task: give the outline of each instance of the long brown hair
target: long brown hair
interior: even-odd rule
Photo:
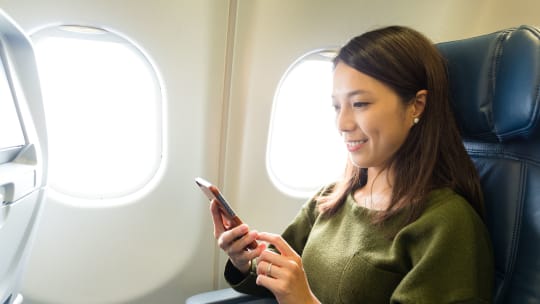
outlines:
[[[372,221],[377,224],[383,223],[397,213],[406,213],[404,225],[412,222],[420,216],[425,207],[426,197],[430,191],[448,186],[466,199],[483,218],[483,199],[478,174],[464,147],[449,103],[448,80],[445,60],[430,40],[420,33],[410,28],[401,26],[391,26],[365,33],[354,38],[341,48],[334,61],[335,65],[341,62],[384,83],[398,94],[405,105],[415,98],[417,92],[424,89],[428,91],[426,104],[420,120],[410,131],[406,140],[390,161],[388,168],[394,170],[396,178],[394,182],[389,206],[386,211],[376,213]],[[320,208],[323,214],[331,216],[341,207],[349,195],[366,184],[367,178],[367,170],[354,166],[348,159],[343,180],[337,182],[329,193],[319,196]]]

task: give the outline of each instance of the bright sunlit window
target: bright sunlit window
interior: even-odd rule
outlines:
[[[42,87],[49,143],[49,185],[52,191],[69,197],[95,201],[121,198],[136,193],[147,185],[156,174],[162,160],[163,141],[162,126],[163,96],[157,73],[145,55],[132,43],[112,32],[98,28],[78,26],[61,26],[42,30],[32,35]]]
[[[325,184],[334,181],[343,173],[346,157],[346,151],[335,126],[335,113],[332,107],[331,97],[332,85],[332,61],[334,53],[329,50],[320,50],[305,55],[292,64],[281,80],[274,97],[267,151],[267,168],[271,179],[275,186],[286,194],[297,197],[308,197]]]

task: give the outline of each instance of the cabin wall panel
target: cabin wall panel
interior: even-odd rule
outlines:
[[[0,6],[29,34],[44,26],[58,24],[76,24],[100,26],[117,32],[128,37],[148,54],[159,72],[165,91],[165,146],[162,168],[150,191],[130,204],[114,205],[109,208],[77,207],[69,202],[61,202],[47,199],[39,231],[23,282],[24,301],[29,304],[118,303],[182,303],[189,295],[214,288],[214,262],[216,250],[207,200],[196,187],[193,178],[200,175],[217,181],[220,146],[221,115],[223,104],[223,94],[228,1],[200,0],[151,1],[133,0],[0,0]]]

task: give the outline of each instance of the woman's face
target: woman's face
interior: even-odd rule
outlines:
[[[336,124],[345,142],[352,163],[361,168],[383,168],[405,141],[416,116],[415,103],[411,101],[410,105],[404,105],[397,94],[383,83],[354,69],[340,61],[334,71],[332,100],[336,113]]]

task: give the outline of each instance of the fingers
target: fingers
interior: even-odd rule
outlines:
[[[260,284],[264,286],[269,286],[268,283],[272,282],[276,283],[275,279],[282,279],[288,276],[287,273],[296,272],[303,269],[301,258],[280,235],[262,232],[258,233],[258,240],[269,243],[275,246],[279,253],[267,250],[261,253],[258,259],[257,270],[258,277],[257,278],[257,284]]]
[[[214,226],[214,236],[216,239],[219,238],[222,233],[227,230],[220,210],[219,209],[218,203],[214,200],[213,199],[210,205],[210,209]]]
[[[280,269],[274,265],[266,263],[267,264],[262,265],[259,262],[257,269],[257,273],[258,275],[256,279],[256,284],[259,285],[267,287],[267,288],[274,285],[279,282],[278,280],[279,276],[278,272],[279,274]],[[260,272],[259,268],[263,268],[267,269],[263,266],[269,267],[267,266],[270,266],[267,270],[268,273],[260,273]],[[265,272],[267,271],[262,271]]]
[[[243,224],[230,230],[225,231],[218,237],[218,246],[228,255],[230,260],[235,267],[243,273],[247,273],[249,270],[251,260],[259,256],[266,248],[266,244],[260,244],[255,248],[251,250],[247,250],[246,247],[251,243],[256,241],[258,235],[257,231],[250,231],[247,225]]]
[[[282,265],[281,267],[279,263],[274,263],[267,259],[263,259],[259,257],[257,265],[257,274],[261,276],[264,276],[274,278],[279,278],[282,276],[280,276],[282,272]]]
[[[276,297],[279,303],[320,303],[313,294],[310,289],[305,272],[303,268],[301,259],[284,240],[273,235],[266,234],[261,237],[261,232],[259,239],[270,242],[285,251],[290,249],[289,256],[284,255],[271,251],[264,251],[259,257],[257,267],[257,273],[256,284],[264,287],[270,290]]]
[[[279,255],[273,252],[265,251],[259,257],[257,265],[257,273],[256,284],[259,285],[264,286],[272,290],[275,288],[276,284],[279,284],[282,277],[283,273],[282,267],[280,266],[282,262],[275,261]]]
[[[298,256],[296,252],[290,246],[280,235],[270,233],[262,232],[258,234],[258,240],[267,242],[275,246],[276,248],[283,256],[294,257]]]
[[[302,277],[303,271],[301,265],[298,264],[295,258],[286,257],[270,251],[264,251],[259,257],[257,267],[257,273],[256,284],[267,288],[273,292],[276,296],[287,293],[292,290],[296,289],[298,282],[296,278]]]
[[[246,246],[257,238],[257,231],[249,231],[249,228],[245,223],[230,230],[224,230],[218,238],[218,246],[222,249],[227,252],[232,250],[235,251],[243,251]]]
[[[258,233],[257,231],[250,231],[248,226],[245,223],[235,227],[234,228],[231,221],[224,217],[218,202],[215,200],[211,200],[210,209],[214,226],[214,237],[216,238],[219,248],[223,250],[229,257],[233,265],[243,273],[247,273],[249,270],[251,261],[259,256],[266,248],[266,244],[259,244],[257,243]],[[257,244],[256,248],[253,248],[252,244]]]
[[[295,270],[298,266],[299,262],[296,253],[295,256],[290,256],[282,255],[273,251],[266,250],[260,254],[258,258],[257,270],[257,274],[261,276],[265,276],[273,278],[281,278],[281,275],[290,270]]]
[[[210,203],[210,211],[212,215],[212,220],[214,223],[214,237],[217,239],[225,230],[225,226],[223,225],[223,221],[221,217],[221,212],[219,212],[219,208],[214,200]]]

